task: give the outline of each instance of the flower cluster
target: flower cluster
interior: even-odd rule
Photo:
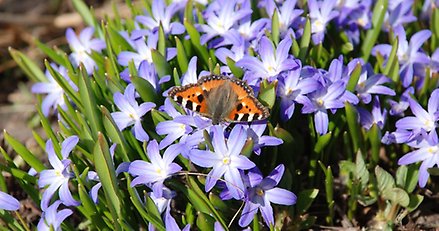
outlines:
[[[32,88],[33,93],[46,95],[40,106],[43,115],[48,117],[52,111],[58,114],[60,133],[49,131],[45,149],[52,169],[39,168],[36,182],[42,192],[40,207],[42,214],[38,230],[61,230],[61,223],[77,209],[92,221],[97,214],[105,215],[104,223],[118,226],[122,215],[139,214],[147,222],[150,230],[159,229],[180,230],[181,224],[187,231],[194,223],[192,218],[178,219],[174,208],[185,209],[188,214],[194,206],[200,214],[216,218],[215,228],[222,229],[227,227],[207,198],[197,187],[203,185],[205,193],[218,194],[221,200],[240,214],[237,226],[248,227],[259,210],[268,228],[276,226],[274,204],[291,206],[296,203],[297,197],[290,189],[301,188],[281,183],[285,172],[289,181],[299,166],[292,160],[299,148],[282,150],[293,145],[297,134],[312,134],[306,142],[323,146],[321,138],[352,132],[354,125],[367,134],[377,128],[383,145],[405,144],[414,149],[399,159],[398,164],[405,165],[420,162],[419,185],[425,187],[429,178],[428,169],[439,164],[439,86],[436,79],[439,69],[439,50],[423,46],[430,38],[438,39],[432,31],[424,29],[407,36],[404,26],[416,20],[412,8],[414,1],[390,1],[378,17],[373,7],[380,7],[381,1],[352,1],[310,0],[303,6],[295,0],[259,0],[256,5],[250,0],[178,1],[153,0],[149,6],[132,20],[117,24],[111,22],[104,28],[86,28],[77,36],[71,28],[65,33],[72,52],[63,61],[47,65],[46,82],[36,83]],[[190,108],[180,107],[167,96],[171,88],[180,85],[195,88],[204,96],[220,85],[219,81],[206,87],[197,85],[200,78],[212,74],[241,79],[247,83],[244,96],[236,95],[237,111],[247,106],[242,99],[249,97],[270,109],[269,119],[247,123],[218,123],[196,112],[196,106],[210,107],[200,95],[190,93],[183,101],[192,103]],[[1,209],[18,210],[19,202],[0,191]],[[380,42],[366,30],[388,34],[389,41]],[[123,204],[135,210],[126,213],[112,207]],[[427,5],[422,10],[423,17],[430,17],[433,6]],[[180,203],[185,195],[192,205],[184,208]],[[369,53],[360,58],[353,55],[360,50]],[[89,212],[89,200],[99,208]],[[291,124],[309,120],[309,126]],[[129,221],[138,221],[130,216],[123,225],[129,227]],[[243,204],[243,210],[234,207],[237,201]],[[187,183],[197,174],[197,183]],[[390,131],[393,120],[396,130]],[[367,60],[370,54],[377,60]],[[192,100],[197,95],[199,105]],[[312,146],[309,152],[319,152]],[[421,106],[427,102],[427,111]],[[44,117],[44,127],[49,121]],[[336,150],[346,156],[344,150]]]

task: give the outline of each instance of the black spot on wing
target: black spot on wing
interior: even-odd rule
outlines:
[[[249,114],[247,113],[243,114],[243,117],[241,119],[241,121],[248,121]]]
[[[186,108],[190,109],[188,110],[193,110],[193,106],[194,104],[191,100],[187,100],[186,104]]]
[[[197,96],[197,98],[199,102],[199,103],[203,102],[204,98],[205,97],[201,94]]]
[[[243,107],[242,103],[241,103],[237,105],[236,110],[239,112]]]
[[[195,109],[198,113],[199,112],[201,111],[201,105],[197,105]]]
[[[259,119],[260,115],[259,113],[255,113],[253,117],[255,119]]]
[[[235,114],[234,117],[233,121],[234,120],[237,121],[239,117],[239,114]]]
[[[177,102],[181,104],[182,104],[183,100],[183,97],[181,96],[177,96],[176,99]]]

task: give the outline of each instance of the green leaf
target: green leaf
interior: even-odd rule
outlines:
[[[229,67],[235,78],[241,79],[244,73],[244,71],[240,68],[236,66],[236,62],[230,58],[228,57],[226,57],[227,66]]]
[[[306,63],[305,60],[308,53],[308,51],[311,39],[311,25],[309,17],[307,17],[302,37],[300,41],[300,50],[298,58],[303,62],[301,63]]]
[[[176,42],[177,56],[177,62],[178,62],[181,73],[186,73],[189,64],[186,53],[185,48],[182,43],[178,37],[174,37]]]
[[[369,181],[369,171],[368,171],[362,154],[361,151],[358,151],[356,155],[355,169],[355,173],[356,179],[359,179],[361,183],[362,189],[365,189]]]
[[[206,47],[201,45],[200,42],[200,35],[199,33],[193,25],[186,20],[184,21],[184,25],[190,37],[190,42],[191,40],[192,44],[194,47],[198,57],[201,57],[201,60],[206,64],[207,64],[209,59],[209,55],[208,51]]]
[[[354,92],[359,80],[359,78],[361,74],[362,69],[362,65],[361,65],[360,61],[358,61],[355,67],[350,76],[346,89],[347,90],[351,92]]]
[[[199,230],[213,230],[215,220],[210,216],[206,214],[202,213],[199,213],[196,220],[197,228],[198,226]]]
[[[371,128],[368,132],[368,138],[370,142],[371,152],[371,164],[374,165],[378,164],[379,160],[379,155],[381,147],[381,130],[376,123],[374,123]]]
[[[358,115],[355,107],[350,104],[351,103],[346,102],[345,105],[346,120],[347,120],[349,132],[351,136],[351,138],[353,142],[353,151],[356,152],[359,150],[361,141],[362,140],[362,136],[360,132],[360,129],[358,121]]]
[[[270,108],[273,108],[276,98],[276,90],[275,83],[268,83],[268,81],[264,80],[261,84],[260,91],[258,97],[264,104]]]
[[[158,74],[159,78],[162,78],[163,76],[170,75],[172,71],[171,67],[165,57],[156,50],[152,49],[151,51],[151,55],[153,60],[154,65]]]
[[[9,48],[9,52],[11,56],[18,65],[24,72],[25,74],[35,82],[47,82],[47,78],[45,75],[38,66],[32,60],[22,53],[12,48]]]
[[[72,0],[73,5],[76,10],[81,16],[83,18],[84,22],[90,26],[91,26],[98,30],[97,31],[101,38],[103,37],[101,29],[99,28],[94,16],[92,12],[86,4],[81,0]]]
[[[101,111],[103,115],[103,123],[106,133],[113,143],[116,143],[122,150],[122,157],[123,161],[128,162],[130,162],[130,159],[128,157],[128,153],[131,153],[131,149],[129,149],[127,142],[115,123],[108,109],[103,106],[101,106]]]
[[[331,140],[332,134],[332,132],[328,132],[328,133],[318,137],[317,141],[314,147],[314,152],[319,153],[328,145]]]
[[[56,63],[60,65],[65,65],[65,61],[63,57],[63,56],[58,53],[62,51],[55,50],[50,48],[46,45],[38,40],[35,40],[35,42],[39,49],[45,53],[48,57]]]
[[[373,11],[372,20],[372,29],[368,30],[366,36],[367,37],[363,40],[364,42],[361,48],[362,53],[362,57],[365,62],[367,62],[371,53],[371,51],[381,31],[382,26],[387,9],[388,4],[388,0],[378,0],[375,4]]]
[[[409,212],[411,212],[418,208],[418,207],[422,202],[424,198],[424,196],[420,195],[410,195],[409,198],[410,196],[410,201],[407,207],[406,205],[406,209],[407,208]]]
[[[398,45],[399,47],[398,37],[397,37],[393,40],[392,44],[392,47],[391,52],[388,58],[387,63],[383,72],[384,75],[389,75],[390,70],[392,69],[394,65],[399,65],[399,61],[397,55]],[[398,80],[394,80],[395,82]]]
[[[158,42],[157,49],[160,53],[162,56],[166,57],[166,39],[162,23],[160,22],[158,34]]]
[[[400,187],[404,189],[409,193],[413,192],[414,188],[415,189],[418,182],[418,167],[417,165],[413,165],[405,166],[407,165],[402,165],[397,169],[396,174],[396,184]]]
[[[22,144],[16,139],[12,136],[7,133],[5,129],[4,131],[4,137],[6,141],[14,150],[19,155],[23,158],[23,160],[38,172],[40,172],[45,169],[45,168],[41,161],[32,153]]]
[[[383,198],[389,200],[393,202],[391,203],[396,203],[404,207],[407,207],[409,204],[410,200],[409,196],[403,189],[395,187],[396,188],[391,188],[384,190],[382,194]]]
[[[108,145],[103,134],[99,132],[98,135],[98,141],[95,145],[94,150],[94,161],[97,173],[101,182],[107,201],[112,203],[106,203],[111,213],[116,230],[121,230],[119,222],[123,220],[121,212],[122,206],[121,200],[118,194],[119,191],[113,161],[110,154]]]
[[[144,102],[153,102],[158,103],[159,99],[159,97],[155,89],[151,83],[147,80],[143,78],[134,76],[131,76],[131,82],[134,84],[135,88]]]
[[[280,26],[279,19],[278,11],[276,10],[274,10],[272,17],[271,23],[272,21],[271,28],[272,36],[272,40],[276,46],[279,42],[279,38],[280,34],[279,27]],[[270,11],[269,13],[271,13]]]
[[[312,203],[318,195],[319,191],[318,189],[308,189],[300,192],[298,195],[296,207],[296,209],[298,212],[298,214],[303,214],[308,210]]]
[[[80,70],[79,86],[78,86],[80,98],[84,108],[82,112],[85,116],[91,129],[93,138],[95,138],[98,132],[102,131],[102,122],[101,113],[99,113],[98,107],[96,101],[95,95],[91,85],[90,78],[85,71],[85,68],[79,68],[83,70],[81,72]]]
[[[392,188],[395,186],[395,182],[391,174],[390,174],[379,166],[376,166],[375,171],[375,173],[378,185],[377,185],[379,192],[383,193],[384,191]]]

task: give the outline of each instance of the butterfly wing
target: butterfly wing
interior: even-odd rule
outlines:
[[[249,122],[254,121],[263,120],[269,117],[269,113],[268,108],[264,106],[253,96],[249,95],[238,102],[235,107],[230,113],[226,119],[229,122]]]
[[[206,114],[207,113],[207,109],[205,97],[205,93],[200,85],[198,83],[196,84],[190,84],[183,86],[178,86],[171,89],[168,94],[173,100],[180,104],[184,107],[190,110],[192,110],[198,112],[202,114]]]

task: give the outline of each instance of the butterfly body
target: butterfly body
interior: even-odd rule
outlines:
[[[213,124],[217,124],[221,122],[248,122],[266,119],[269,115],[268,109],[259,102],[254,95],[253,91],[247,83],[238,79],[234,79],[221,75],[211,75],[200,78],[197,83],[188,85],[175,87],[169,91],[168,95],[175,101],[184,107],[197,112],[206,117],[211,118]]]

